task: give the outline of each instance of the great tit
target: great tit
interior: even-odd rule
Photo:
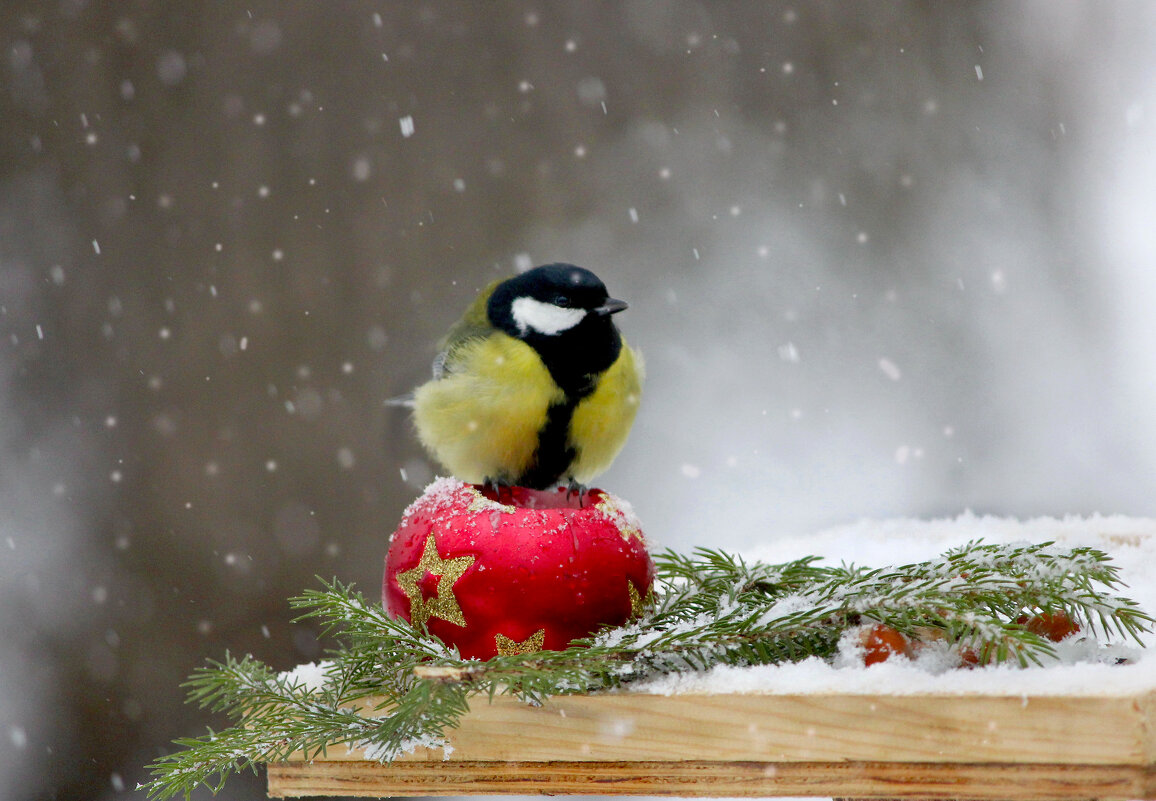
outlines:
[[[565,482],[577,489],[608,468],[622,447],[638,410],[643,372],[641,358],[625,343],[611,316],[627,308],[626,302],[610,298],[603,282],[587,269],[555,262],[486,286],[449,332],[433,365],[433,379],[416,390],[412,401],[418,438],[435,459],[462,481],[545,489]]]

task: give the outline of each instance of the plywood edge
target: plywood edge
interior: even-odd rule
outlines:
[[[1156,778],[1151,767],[1095,765],[1043,765],[931,764],[882,762],[804,763],[717,762],[696,760],[677,762],[598,762],[577,764],[561,762],[416,762],[387,766],[374,763],[287,763],[269,766],[269,795],[275,797],[330,795],[363,797],[516,794],[576,794],[708,797],[838,796],[852,798],[968,799],[1012,801],[1086,799],[1151,799],[1156,797]]]
[[[476,700],[458,728],[446,734],[453,753],[424,749],[400,759],[400,763],[501,761],[536,762],[672,762],[699,759],[727,762],[775,763],[860,761],[865,762],[1122,765],[1151,766],[1156,759],[1156,736],[1153,729],[1156,692],[1124,696],[995,696],[802,694],[796,695],[706,694],[659,696],[630,693],[555,697],[536,708],[506,697]],[[364,758],[359,751],[334,746],[325,761],[356,761]]]

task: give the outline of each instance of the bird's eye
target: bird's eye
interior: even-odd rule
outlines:
[[[571,299],[564,295],[557,295],[553,301],[553,305],[564,308],[569,308],[571,305]]]

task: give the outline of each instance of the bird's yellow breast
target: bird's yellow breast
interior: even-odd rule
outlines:
[[[567,399],[532,346],[503,333],[494,333],[455,344],[446,363],[444,376],[419,387],[415,394],[415,421],[419,438],[432,455],[461,480],[477,484],[489,479],[515,483],[536,464],[540,435],[546,425],[551,406],[566,405]],[[592,392],[572,406],[565,444],[574,451],[574,459],[561,478],[586,483],[609,466],[623,446],[638,409],[642,377],[641,359],[624,342],[618,360],[599,377]]]
[[[640,403],[643,368],[641,357],[623,342],[620,356],[601,377],[592,393],[576,405],[571,421],[569,442],[576,451],[576,456],[570,472],[573,478],[580,483],[586,484],[595,476],[608,468],[623,446],[636,415]]]
[[[418,388],[415,394],[415,422],[422,444],[458,478],[467,482],[480,483],[486,479],[513,480],[531,465],[538,444],[538,433],[545,424],[549,405],[563,401],[565,397],[532,347],[503,333],[494,333],[488,336],[468,340],[454,347],[446,366],[447,374]]]

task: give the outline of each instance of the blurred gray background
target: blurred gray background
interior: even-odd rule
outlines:
[[[311,626],[291,624],[286,598],[333,575],[377,595],[387,534],[433,472],[401,412],[382,403],[426,378],[436,341],[480,286],[519,267],[563,259],[594,269],[632,308],[617,320],[649,364],[642,413],[623,455],[598,483],[633,502],[654,542],[684,550],[701,543],[731,549],[866,517],[954,515],[966,509],[1007,515],[1156,514],[1156,55],[1156,7],[1143,2],[1077,3],[445,3],[3,0],[0,24],[0,799],[111,798],[127,795],[171,739],[223,723],[184,705],[179,683],[206,658],[250,651],[280,669],[318,658],[323,647]],[[261,778],[232,779],[228,798],[261,798]]]

